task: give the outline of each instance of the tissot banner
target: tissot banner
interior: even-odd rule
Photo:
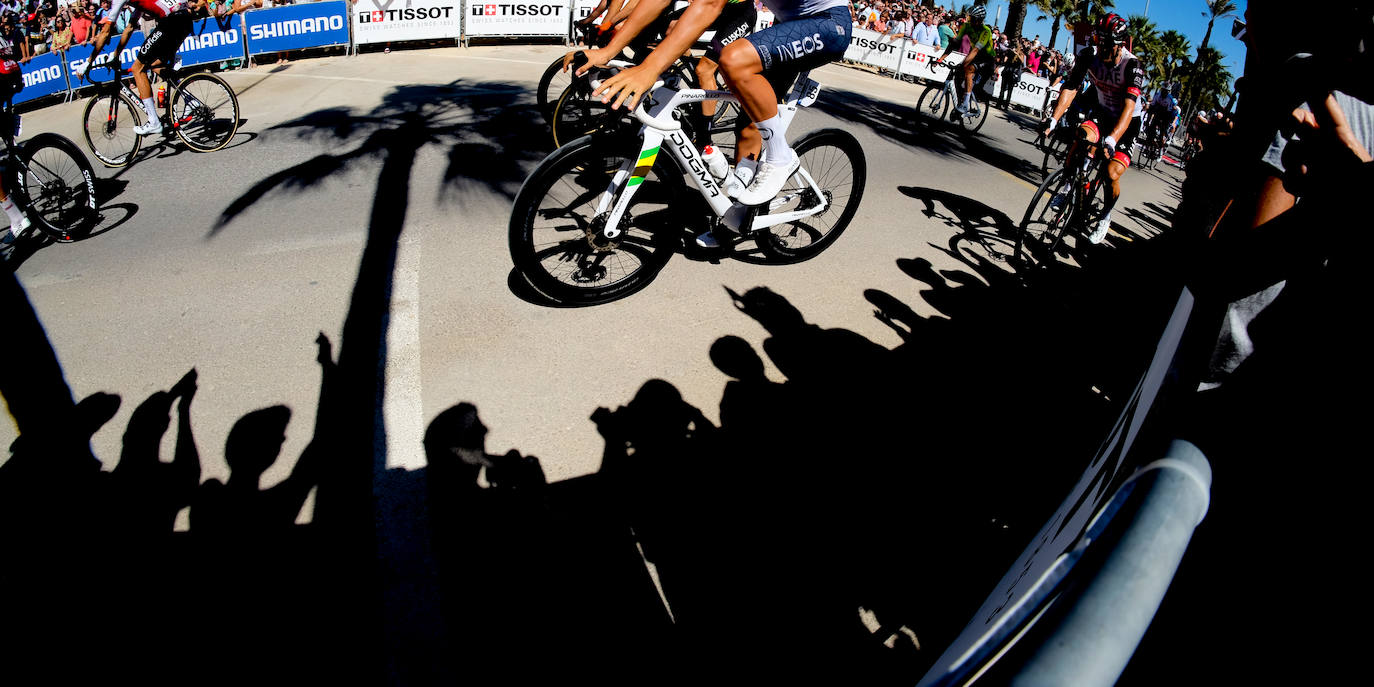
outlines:
[[[483,2],[479,0],[466,0],[465,31],[466,36],[499,36],[520,35],[567,36],[571,20],[569,14],[570,9],[567,0],[497,0],[493,2]]]
[[[457,38],[460,34],[462,17],[459,0],[358,0],[353,4],[354,38],[356,44],[446,38]]]

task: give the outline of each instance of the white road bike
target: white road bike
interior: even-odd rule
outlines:
[[[861,201],[866,180],[866,160],[858,140],[847,132],[832,128],[810,132],[793,143],[802,165],[771,202],[748,208],[735,202],[712,174],[682,125],[689,104],[710,100],[739,103],[729,91],[684,88],[680,77],[665,75],[624,123],[571,141],[547,156],[526,180],[515,200],[509,227],[510,250],[516,269],[537,292],[559,305],[594,305],[625,297],[647,286],[676,251],[701,259],[717,259],[723,255],[761,263],[784,264],[800,262],[816,256],[836,240],[852,220]],[[815,103],[821,86],[808,78],[810,71],[801,73],[778,110],[788,126],[799,108]],[[698,249],[691,237],[708,230],[740,237],[719,249]],[[629,63],[611,62],[611,69],[628,67]]]

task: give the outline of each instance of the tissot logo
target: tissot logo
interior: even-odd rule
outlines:
[[[490,17],[499,16],[503,17],[518,16],[559,16],[567,6],[543,4],[479,4],[472,6],[471,15],[477,17],[486,16]]]
[[[374,22],[379,22],[383,21],[383,12],[379,10],[371,13],[373,23]]]

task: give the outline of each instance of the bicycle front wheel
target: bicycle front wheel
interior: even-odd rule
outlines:
[[[175,90],[168,111],[168,117],[179,139],[191,149],[198,152],[210,152],[221,149],[228,144],[236,132],[239,122],[239,107],[233,89],[220,78],[210,74],[201,73],[192,75],[183,80]]]
[[[950,98],[945,94],[943,85],[930,84],[923,91],[917,101],[917,111],[931,123],[942,121],[948,112]]]
[[[1030,266],[1043,265],[1054,260],[1054,252],[1062,241],[1065,231],[1073,220],[1075,200],[1072,196],[1071,182],[1065,181],[1065,169],[1057,169],[1050,174],[1035,192],[1020,225],[1013,260],[1015,265]],[[1056,199],[1058,193],[1064,194]]]
[[[849,133],[836,129],[824,129],[807,134],[793,146],[801,161],[801,169],[809,174],[821,191],[822,199],[800,172],[794,174],[778,197],[769,206],[769,215],[804,210],[825,201],[830,204],[824,212],[760,230],[753,235],[759,249],[772,263],[789,264],[804,261],[816,256],[834,242],[851,222],[862,199],[866,182],[866,160],[860,142]]]
[[[141,106],[122,92],[100,94],[88,100],[83,115],[83,132],[88,148],[103,165],[112,168],[125,166],[133,160],[141,145],[142,138],[132,130],[140,124],[143,113]]]
[[[29,204],[29,214],[39,229],[59,242],[70,242],[82,237],[95,221],[97,206],[94,171],[88,160],[72,141],[54,133],[42,133],[24,142],[19,153],[18,187]]]
[[[509,243],[514,266],[534,289],[559,305],[594,305],[623,298],[645,287],[667,262],[691,212],[683,174],[667,154],[658,155],[622,217],[618,236],[608,237],[605,230],[611,207],[639,162],[638,138],[596,135],[572,140],[545,158],[522,187],[515,200],[509,227]]]

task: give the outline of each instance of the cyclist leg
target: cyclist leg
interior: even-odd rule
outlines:
[[[181,43],[190,34],[192,23],[189,12],[180,9],[163,18],[145,41],[133,64],[132,71],[139,96],[144,106],[148,119],[147,123],[134,129],[135,133],[146,135],[161,132],[162,126],[152,94],[151,84],[147,73],[147,69],[163,64],[170,64],[172,59]]]
[[[1111,161],[1106,168],[1110,183],[1110,192],[1109,199],[1105,202],[1102,215],[1097,226],[1089,237],[1091,243],[1100,243],[1105,237],[1110,228],[1111,220],[1111,213],[1121,193],[1121,179],[1132,161],[1129,152],[1139,132],[1141,122],[1139,118],[1134,118],[1120,141]],[[1099,119],[1099,121],[1110,121],[1110,119]]]
[[[696,72],[700,87],[707,90],[716,88],[716,75],[721,55],[726,46],[751,33],[757,20],[757,11],[753,3],[747,0],[728,4],[711,28],[715,35],[703,58],[697,63]],[[701,133],[702,140],[698,144],[709,143],[709,122],[715,115],[718,105],[716,101],[709,100],[700,103],[705,126]],[[751,137],[757,139],[757,127],[750,123]],[[737,148],[736,163],[740,159],[738,147]]]
[[[829,63],[843,56],[850,42],[852,22],[847,6],[838,6],[813,15],[779,23],[730,44],[722,53],[721,65],[727,80],[739,98],[743,109],[759,127],[763,157],[758,173],[752,184],[738,197],[741,204],[752,205],[767,202],[775,196],[801,163],[785,139],[785,125],[778,111],[778,95],[768,76],[785,72],[806,70]],[[742,140],[740,150],[748,154]]]

